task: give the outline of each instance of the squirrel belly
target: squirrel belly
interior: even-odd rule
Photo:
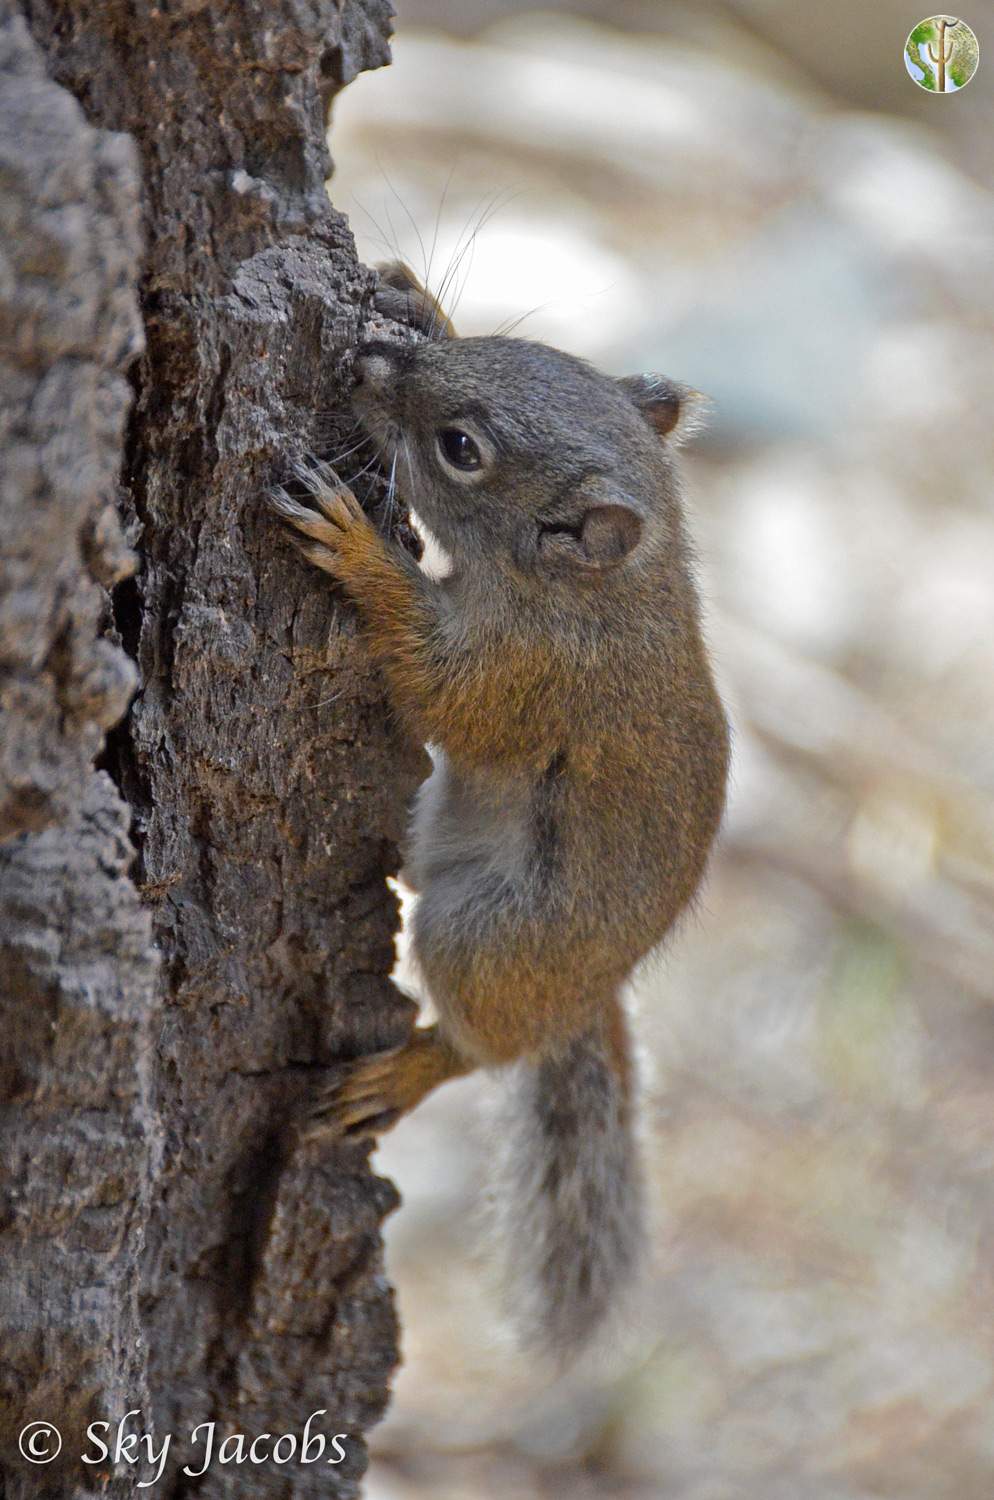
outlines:
[[[574,1039],[592,1031],[640,961],[662,942],[699,883],[707,850],[699,838],[685,836],[688,806],[698,822],[688,786],[655,786],[663,755],[657,751],[653,772],[645,769],[642,786],[625,797],[625,752],[608,752],[602,774],[573,772],[569,745],[551,756],[546,772],[454,766],[445,752],[433,747],[434,770],[417,794],[412,815],[405,870],[417,895],[411,919],[411,947],[446,1034],[461,1054],[478,1066],[499,1066],[522,1058],[536,1061],[563,1051]],[[721,795],[712,798],[711,820],[717,823]]]
[[[611,379],[563,352],[513,337],[456,339],[436,304],[400,266],[384,277],[383,311],[411,323],[428,341],[368,346],[357,360],[356,410],[403,480],[403,497],[453,561],[447,577],[430,579],[400,547],[377,532],[346,485],[327,467],[298,465],[294,475],[311,489],[312,507],[279,490],[271,502],[309,560],[339,581],[357,607],[366,645],[383,672],[394,708],[436,762],[413,807],[406,869],[416,894],[411,947],[439,1017],[395,1050],[356,1061],[314,1108],[319,1127],[341,1136],[384,1131],[444,1080],[484,1067],[503,1070],[514,1113],[502,1133],[506,1238],[525,1275],[514,1302],[524,1340],[563,1359],[588,1344],[636,1276],[644,1230],[633,1064],[621,993],[635,965],[664,939],[699,887],[721,817],[728,768],[728,730],[703,643],[673,447],[694,420],[696,394],[660,375]]]

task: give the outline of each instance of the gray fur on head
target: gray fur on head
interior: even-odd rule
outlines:
[[[669,448],[694,405],[696,392],[658,375],[612,380],[582,360],[545,345],[520,339],[487,337],[443,340],[404,347],[384,343],[366,346],[356,363],[360,383],[354,403],[367,428],[397,457],[397,486],[455,562],[485,556],[488,566],[568,590],[593,578],[603,587],[608,575],[638,567],[641,555],[671,547],[679,534],[679,505]],[[452,430],[466,434],[480,458],[479,467],[463,472],[446,460],[439,437]]]

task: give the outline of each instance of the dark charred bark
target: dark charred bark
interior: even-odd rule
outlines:
[[[296,1143],[291,1122],[337,1060],[401,1041],[411,1014],[387,982],[396,914],[384,877],[395,868],[397,815],[419,766],[391,730],[380,685],[360,652],[349,610],[298,561],[260,502],[294,451],[325,451],[345,434],[350,355],[369,307],[371,280],[326,192],[325,107],[340,85],[387,60],[387,0],[85,0],[0,3],[0,504],[0,957],[4,1025],[0,1221],[0,1495],[132,1495],[151,1465],[80,1464],[87,1424],[141,1409],[128,1428],[173,1438],[156,1495],[354,1496],[365,1460],[361,1433],[380,1415],[397,1349],[393,1308],[380,1263],[379,1224],[397,1201],[392,1187],[369,1173],[366,1148]],[[218,1436],[296,1433],[320,1409],[311,1431],[347,1434],[345,1463],[215,1464],[199,1479],[181,1473],[204,1462],[188,1435],[212,1421]],[[30,1465],[17,1450],[22,1425],[46,1419],[62,1429],[63,1453],[51,1465]]]

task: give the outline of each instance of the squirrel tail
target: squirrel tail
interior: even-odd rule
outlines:
[[[644,1195],[634,1124],[634,1070],[624,1013],[616,996],[603,1020],[555,1055],[535,1064],[519,1064],[512,1085],[507,1125],[500,1134],[507,1150],[498,1205],[509,1259],[511,1311],[525,1345],[538,1348],[560,1363],[580,1353],[607,1324],[637,1283],[644,1240]]]

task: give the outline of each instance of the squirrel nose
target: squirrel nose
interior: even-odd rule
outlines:
[[[381,346],[367,345],[360,349],[354,363],[354,372],[356,383],[368,389],[372,394],[379,395],[384,393],[394,374],[395,367],[394,362]]]

